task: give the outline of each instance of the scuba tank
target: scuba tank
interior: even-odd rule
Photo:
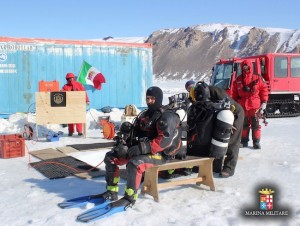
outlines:
[[[232,112],[228,109],[225,109],[220,111],[217,115],[215,124],[212,137],[210,149],[210,154],[211,156],[216,158],[220,158],[224,157],[227,151],[228,145],[230,138],[233,124],[234,120],[234,116]]]

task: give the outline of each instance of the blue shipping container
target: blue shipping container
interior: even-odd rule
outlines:
[[[1,86],[0,93],[0,114],[12,114],[18,112],[28,112],[30,107],[35,105],[35,92],[39,92],[38,81],[58,81],[61,89],[66,82],[65,77],[68,72],[72,72],[76,75],[79,74],[83,61],[85,61],[103,73],[106,80],[102,85],[101,90],[97,90],[93,87],[89,85],[85,86],[90,100],[90,107],[97,109],[107,106],[122,108],[129,104],[134,104],[138,107],[145,107],[145,90],[153,84],[152,55],[152,45],[143,43],[127,43],[71,40],[62,40],[23,38],[0,37],[0,82]]]

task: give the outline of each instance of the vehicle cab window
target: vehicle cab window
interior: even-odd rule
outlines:
[[[292,57],[291,60],[291,77],[300,77],[300,57]]]
[[[274,77],[279,78],[283,78],[287,77],[288,62],[287,57],[276,57],[274,60]]]

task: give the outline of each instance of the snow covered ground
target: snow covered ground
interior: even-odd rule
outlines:
[[[90,223],[88,225],[135,226],[180,226],[184,225],[191,226],[208,225],[212,226],[229,225],[286,225],[293,226],[300,225],[300,200],[298,191],[300,178],[300,154],[299,150],[300,142],[300,117],[292,118],[268,119],[269,124],[266,126],[262,125],[262,150],[255,150],[250,147],[241,149],[236,174],[232,177],[223,179],[214,174],[216,191],[210,191],[207,186],[186,185],[160,190],[160,203],[155,202],[150,195],[140,196],[133,208],[129,208],[126,212]],[[47,142],[43,136],[36,142],[26,140],[26,153],[25,157],[6,159],[0,159],[0,176],[1,180],[0,193],[0,220],[2,226],[22,226],[26,225],[41,226],[61,226],[80,225],[84,224],[76,221],[76,216],[85,210],[79,208],[63,210],[56,205],[64,200],[84,195],[102,193],[105,189],[105,182],[104,177],[84,180],[76,177],[68,177],[61,179],[49,180],[27,164],[38,160],[27,153],[27,152],[52,147],[61,147],[71,144],[106,142],[96,121],[98,117],[104,114],[90,108],[87,114],[87,138],[67,137],[67,129],[55,124],[43,129],[41,134],[46,134],[48,129],[55,131],[63,131],[65,135],[56,142]],[[288,211],[288,217],[269,216],[245,217],[244,210],[260,210],[258,191],[264,188],[274,189],[274,210]],[[16,133],[23,132],[23,126],[26,121],[34,122],[34,115],[15,114],[11,116],[9,120],[0,119],[0,134]],[[81,152],[71,155],[94,166],[98,165],[103,159],[108,148],[95,151]],[[166,96],[184,91],[184,81],[169,82],[156,81],[154,85],[161,86]],[[118,124],[123,110],[115,109],[110,115],[112,120]],[[120,195],[123,195],[126,181],[121,180],[120,187]],[[98,167],[104,169],[103,163]]]

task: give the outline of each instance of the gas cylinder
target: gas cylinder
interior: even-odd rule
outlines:
[[[227,151],[228,145],[230,138],[233,124],[234,120],[234,116],[232,112],[231,111],[226,109],[227,110],[221,110],[217,115],[212,137],[210,151],[210,156],[216,158],[220,158],[224,157]]]

